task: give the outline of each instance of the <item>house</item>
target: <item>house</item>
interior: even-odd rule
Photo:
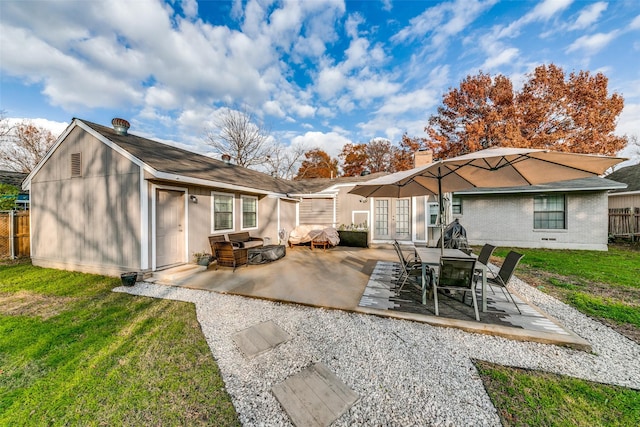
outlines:
[[[12,171],[0,170],[0,184],[7,184],[17,188],[21,189],[21,185],[24,180],[27,177],[28,173],[18,172]],[[28,209],[29,205],[29,195],[28,191],[21,190],[15,201],[15,209]]]
[[[435,246],[439,236],[437,199],[432,196],[401,198],[364,198],[347,192],[356,185],[373,178],[376,174],[347,178],[288,181],[145,138],[130,134],[128,121],[116,118],[111,128],[75,118],[23,183],[23,189],[30,192],[31,256],[33,265],[109,275],[130,271],[150,272],[190,262],[195,252],[211,251],[207,236],[245,231],[265,239],[266,243],[280,243],[296,225],[315,224],[337,227],[342,224],[368,224],[370,244],[385,244],[395,240]],[[606,227],[607,191],[622,188],[622,184],[599,178],[541,186],[503,189],[472,190],[454,194],[447,206],[454,218],[459,218],[467,230],[470,244],[488,243],[510,246],[597,249],[606,249]],[[431,163],[431,154],[417,153],[416,162]]]
[[[636,238],[640,237],[640,164],[620,168],[606,177],[611,180],[626,184],[626,188],[621,188],[611,191],[608,198],[608,205],[610,212],[610,218],[609,231],[612,236],[619,237],[627,237]]]
[[[608,175],[607,179],[627,184],[626,188],[621,188],[614,190],[609,193],[609,208],[636,208],[640,209],[640,163],[622,168]]]
[[[593,177],[531,186],[500,188],[477,188],[454,193],[452,200],[452,213],[454,218],[458,218],[467,231],[467,238],[470,244],[477,245],[489,243],[499,246],[536,248],[599,250],[607,250],[608,235],[607,226],[608,221],[607,198],[608,192],[622,189],[624,185],[609,179]]]
[[[114,127],[108,127],[75,118],[43,159],[24,181],[23,187],[31,193],[31,256],[33,265],[109,275],[115,275],[128,271],[147,272],[189,262],[194,252],[211,251],[207,236],[247,230],[253,235],[264,237],[272,243],[277,243],[280,229],[291,230],[296,224],[298,200],[287,196],[294,188],[291,182],[128,133],[129,124],[121,119],[113,119]]]

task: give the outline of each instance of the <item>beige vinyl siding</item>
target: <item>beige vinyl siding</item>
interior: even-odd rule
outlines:
[[[370,208],[370,204],[369,199],[364,199],[363,197],[351,194],[348,194],[348,191],[354,188],[353,186],[341,187],[337,199],[338,204],[337,217],[337,227],[342,224],[349,225],[353,222],[353,212],[360,212],[365,211],[369,212]],[[365,215],[357,215],[358,218],[362,218]],[[363,222],[356,218],[355,222]],[[369,223],[371,222],[371,218],[369,218]]]
[[[320,225],[333,226],[333,206],[334,198],[306,198],[301,201],[299,214],[300,224],[315,224]]]
[[[626,195],[618,195],[614,194],[609,194],[608,203],[608,208],[629,208],[640,207],[640,194]]]
[[[101,142],[77,127],[66,138],[32,179],[31,184],[32,258],[35,265],[112,275],[129,270],[140,270],[140,174],[139,167]],[[71,177],[71,157],[72,153],[81,153],[81,177]]]

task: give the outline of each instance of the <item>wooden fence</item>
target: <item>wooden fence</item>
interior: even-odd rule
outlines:
[[[29,215],[29,211],[0,211],[0,258],[13,258],[30,256]]]
[[[613,237],[620,237],[631,238],[631,240],[635,240],[636,238],[640,238],[640,208],[637,207],[633,208],[613,208],[609,209],[609,235]]]

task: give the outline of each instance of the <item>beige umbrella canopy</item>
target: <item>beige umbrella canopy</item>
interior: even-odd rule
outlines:
[[[538,149],[508,148],[491,148],[441,161],[437,161],[428,165],[384,176],[356,186],[350,193],[368,197],[404,197],[440,194],[444,192],[451,192],[478,187],[485,188],[533,185],[602,175],[606,170],[625,159],[621,158],[596,155],[567,153]]]
[[[597,176],[602,174],[609,168],[627,159],[596,155],[566,153],[540,149],[510,148],[490,148],[445,160],[437,161],[428,165],[378,178],[356,186],[350,193],[368,197],[404,197],[439,194],[441,211],[443,192],[453,192],[473,188],[511,187],[516,186],[532,185]]]

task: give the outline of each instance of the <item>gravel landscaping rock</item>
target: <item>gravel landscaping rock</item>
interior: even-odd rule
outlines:
[[[198,319],[243,425],[290,425],[290,421],[271,392],[271,387],[312,364],[322,362],[361,397],[350,410],[335,422],[335,426],[370,425],[500,426],[500,421],[472,361],[478,359],[505,365],[546,371],[595,381],[640,389],[640,346],[609,328],[513,277],[511,284],[516,291],[592,344],[593,353],[537,343],[513,341],[503,338],[464,332],[456,329],[435,327],[425,324],[333,310],[328,310],[147,283],[138,283],[133,287],[118,287],[115,291],[145,296],[191,302],[196,305]],[[245,358],[233,342],[234,333],[270,319],[292,336],[291,340],[252,359]]]

